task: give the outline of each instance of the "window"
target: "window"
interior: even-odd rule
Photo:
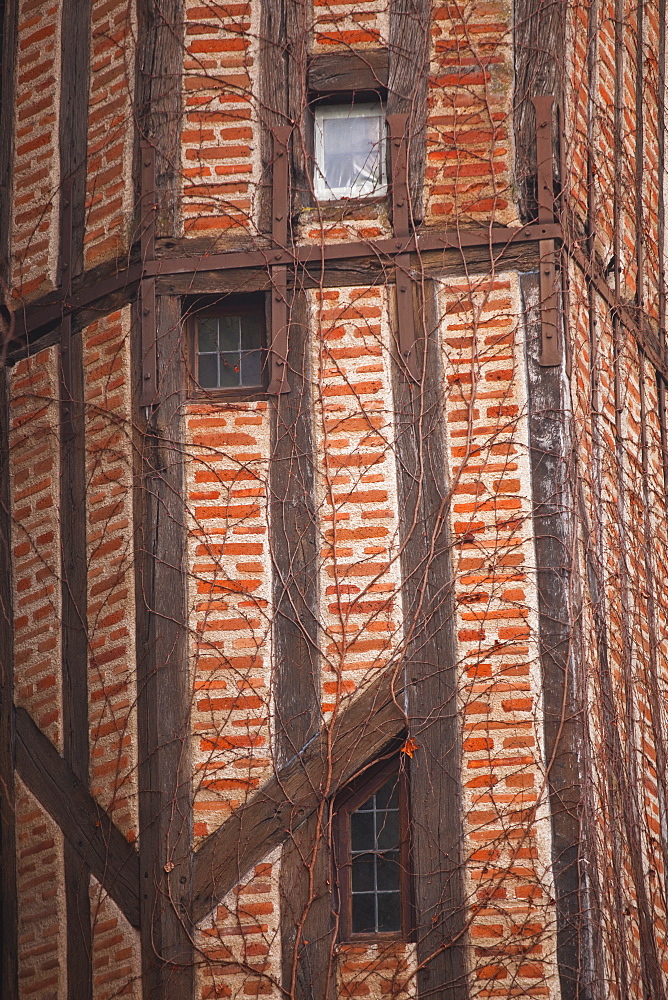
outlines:
[[[267,352],[264,346],[264,307],[261,301],[254,300],[245,302],[231,302],[224,308],[198,308],[189,322],[192,342],[193,373],[197,388],[206,392],[243,393],[262,391],[264,387]]]
[[[337,809],[337,860],[342,936],[347,939],[387,936],[399,937],[408,935],[410,919],[410,898],[406,776],[394,761],[378,771],[358,789],[348,793]]]
[[[385,119],[382,105],[378,102],[372,104],[320,105],[315,108],[315,163],[314,186],[316,197],[320,200],[381,196],[386,193],[385,144]]]

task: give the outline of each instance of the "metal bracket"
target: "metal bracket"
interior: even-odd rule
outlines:
[[[545,367],[560,365],[562,361],[562,353],[559,336],[558,291],[555,240],[539,240],[540,303],[542,336],[539,365]],[[536,148],[538,219],[539,223],[552,224],[555,220],[554,201],[552,119],[554,100],[553,96],[532,97],[536,115]]]
[[[408,161],[407,140],[408,114],[403,114],[387,115],[390,146],[392,216],[393,231],[399,247],[410,234],[410,197],[408,185]],[[398,329],[399,351],[408,372],[415,381],[419,380],[415,339],[415,323],[413,303],[413,284],[410,273],[410,253],[398,253],[395,258],[396,309]]]
[[[271,319],[270,344],[270,382],[267,390],[268,394],[276,395],[289,392],[290,388],[287,377],[288,367],[288,314],[287,291],[287,266],[283,264],[270,268],[272,286],[270,315]],[[286,248],[288,236],[289,186],[289,142],[292,129],[288,126],[279,126],[272,129],[273,141],[272,204],[272,239],[277,257],[281,259]]]
[[[156,283],[154,277],[142,277],[139,298],[141,367],[140,406],[151,406],[157,401],[157,348]],[[155,228],[156,212],[155,189],[155,149],[148,141],[142,141],[140,145],[141,168],[140,223],[140,239],[142,268],[155,259]]]

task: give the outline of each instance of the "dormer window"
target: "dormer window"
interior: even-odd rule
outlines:
[[[318,201],[384,196],[387,190],[385,160],[385,134],[386,130],[384,110],[380,102],[361,104],[326,104],[317,106],[315,110],[315,155],[314,188]]]

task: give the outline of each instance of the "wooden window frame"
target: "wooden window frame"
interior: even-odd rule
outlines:
[[[339,794],[335,804],[334,827],[334,882],[337,891],[339,915],[339,940],[346,943],[410,941],[413,929],[413,907],[411,874],[409,779],[404,762],[396,756],[364,775]],[[352,932],[352,873],[350,831],[351,827],[350,816],[393,775],[397,775],[399,788],[400,857],[400,887],[401,929],[397,931],[371,932]]]
[[[266,398],[269,381],[270,357],[270,347],[268,334],[270,329],[269,305],[267,295],[263,293],[248,293],[250,294],[228,295],[217,299],[210,296],[194,298],[188,301],[185,308],[185,326],[187,346],[188,372],[188,397],[201,401],[223,402],[244,401]],[[199,386],[198,377],[197,325],[199,318],[231,316],[255,313],[261,320],[261,349],[263,356],[263,379],[261,386],[205,387]]]
[[[380,47],[375,49],[329,53],[317,53],[310,57],[307,70],[307,103],[305,111],[305,170],[311,189],[300,207],[318,210],[324,219],[338,218],[342,209],[353,208],[385,202],[388,198],[390,177],[387,155],[390,146],[386,138],[383,168],[385,179],[385,190],[379,193],[322,199],[316,195],[315,152],[315,109],[322,105],[349,106],[380,103],[385,117],[388,94],[387,87],[389,68],[389,54],[387,48]]]

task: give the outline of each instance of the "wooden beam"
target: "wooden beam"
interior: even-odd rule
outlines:
[[[389,56],[386,48],[316,54],[311,56],[308,62],[308,88],[311,93],[320,94],[342,93],[351,94],[362,91],[386,91],[388,83]]]
[[[10,499],[8,377],[7,369],[0,371],[0,783],[0,995],[7,1000],[18,1000],[18,912],[15,801],[15,733],[13,708],[14,664],[12,578],[11,511]]]
[[[401,736],[405,726],[405,715],[402,708],[402,682],[390,670],[380,677],[341,711],[329,729],[325,728],[295,757],[289,761],[242,807],[204,841],[194,857],[192,916],[194,923],[202,920],[251,868],[277,846],[282,844],[312,816],[322,799],[324,788],[332,796],[367,764],[378,758],[393,740]]]
[[[272,407],[272,444],[270,468],[270,515],[274,618],[273,623],[273,665],[276,747],[277,762],[282,766],[299,754],[318,733],[320,714],[320,668],[318,646],[318,555],[312,421],[310,346],[306,293],[296,291],[290,304],[288,342],[289,393],[275,397]],[[328,838],[316,813],[298,830],[288,830],[280,867],[281,933],[283,963],[283,987],[294,1000],[307,1000],[314,996],[325,1000],[331,953],[329,865]]]
[[[539,646],[543,691],[544,733],[552,832],[552,853],[557,915],[557,956],[562,995],[565,1000],[580,998],[589,969],[590,937],[587,926],[587,909],[581,877],[581,847],[583,840],[580,819],[582,805],[579,772],[579,714],[585,706],[577,704],[570,666],[572,627],[570,615],[570,534],[568,522],[570,504],[566,498],[570,470],[563,443],[569,439],[564,421],[568,408],[562,396],[562,370],[540,366],[542,332],[540,314],[541,293],[538,274],[521,275],[529,394],[529,450],[532,486],[534,541],[537,576],[539,622]]]
[[[94,799],[66,762],[24,709],[19,707],[14,710],[16,733],[16,764],[18,773],[30,791],[58,825],[64,836],[132,925],[139,927],[139,868],[137,852],[133,845],[128,843],[106,812]]]
[[[461,741],[457,702],[457,675],[454,628],[453,581],[449,527],[450,496],[448,487],[439,338],[439,314],[435,284],[424,281],[414,314],[419,318],[416,362],[422,383],[416,386],[399,364],[393,366],[396,433],[397,478],[400,509],[406,513],[400,520],[403,619],[407,645],[404,659],[407,681],[409,732],[417,746],[410,764],[412,853],[418,971],[417,996],[459,1000],[467,995],[464,935],[466,920],[461,849],[462,842]]]
[[[81,336],[73,337],[72,318],[70,314],[62,319],[60,346],[60,478],[61,600],[62,635],[61,647],[63,756],[84,788],[88,788],[89,767],[87,591],[86,494],[83,357]],[[71,294],[74,275],[83,270],[90,59],[90,0],[63,0],[61,43],[61,74],[59,131],[60,193],[60,227],[59,276],[65,299]],[[90,905],[90,872],[69,840],[64,843],[64,871],[67,936],[67,988],[69,1000],[88,1000],[93,995],[91,910]]]
[[[514,118],[515,182],[517,186],[520,218],[525,222],[535,219],[537,214],[535,113],[531,97],[553,95],[559,106],[562,98],[563,56],[566,46],[566,7],[561,3],[552,4],[547,7],[538,0],[514,0],[513,32],[514,36],[513,50],[515,67],[513,108]]]
[[[0,278],[9,285],[10,277],[12,198],[15,118],[16,104],[16,57],[18,50],[18,0],[5,0],[0,8],[0,14],[4,15],[2,26],[0,62],[1,79],[0,86]]]
[[[426,150],[427,99],[429,75],[430,28],[432,11],[432,0],[390,0],[389,49],[389,68],[387,115],[405,114],[409,116],[406,132],[408,152],[408,173],[411,198],[411,221],[414,225],[422,219],[424,195],[424,170]]]
[[[145,991],[153,1000],[179,1000],[191,996],[194,985],[194,960],[187,909],[191,878],[192,800],[189,742],[191,689],[188,662],[186,526],[185,522],[182,409],[181,307],[179,299],[157,297],[157,367],[161,392],[152,411],[139,405],[139,376],[141,369],[138,344],[134,337],[135,373],[134,422],[137,429],[136,452],[140,460],[135,491],[137,656],[142,959]]]
[[[183,0],[138,0],[137,7],[138,22],[136,64],[137,69],[136,98],[138,132],[135,159],[136,189],[139,190],[140,161],[139,140],[146,140],[154,147],[156,155],[156,234],[160,236],[172,236],[178,231],[180,214],[181,150],[181,107],[183,59]]]

